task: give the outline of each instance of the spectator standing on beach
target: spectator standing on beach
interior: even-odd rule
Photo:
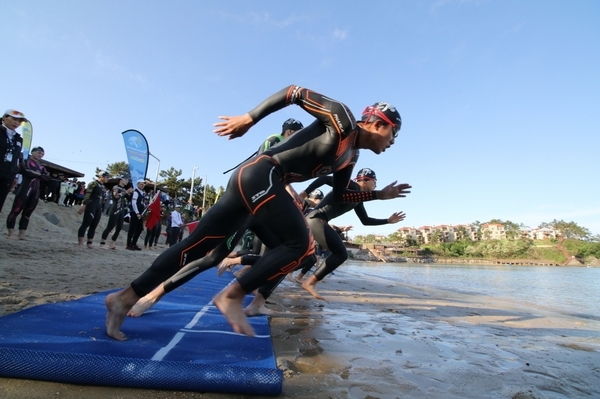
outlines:
[[[15,177],[19,170],[19,166],[18,162],[22,155],[23,137],[15,130],[20,126],[22,122],[27,120],[22,112],[13,109],[9,109],[2,115],[2,123],[0,127],[0,212],[1,212],[8,193],[11,191],[15,184]]]
[[[20,214],[18,239],[25,240],[25,233],[27,229],[31,215],[37,206],[40,196],[40,181],[48,181],[50,177],[43,165],[39,162],[44,155],[44,149],[38,146],[32,149],[31,153],[29,158],[21,164],[21,172],[23,179],[21,184],[16,192],[14,201],[6,222],[8,233],[8,238],[12,237],[17,218]]]
[[[182,230],[184,223],[180,213],[180,205],[176,204],[174,209],[171,213],[171,229],[169,235],[169,241],[168,243],[169,247],[175,245],[179,241],[180,237],[180,233]]]
[[[107,238],[111,231],[115,229],[110,242],[108,249],[112,250],[116,249],[116,240],[117,240],[124,223],[124,216],[128,202],[127,197],[133,192],[133,188],[126,188],[129,182],[128,176],[120,176],[119,183],[114,186],[112,190],[110,190],[112,198],[112,204],[109,213],[109,219],[106,227],[101,236],[100,248],[102,248],[105,244]]]
[[[44,201],[46,202],[50,201],[55,203],[57,200],[57,196],[60,184],[57,173],[56,172],[52,172],[49,180],[45,184],[45,191],[42,191],[44,195]]]
[[[78,179],[74,178],[69,182],[68,190],[67,191],[66,206],[71,207],[75,204],[76,196],[76,190],[78,186],[77,180]]]
[[[104,171],[99,171],[96,176],[96,179],[88,184],[82,206],[78,211],[79,214],[84,214],[83,220],[78,232],[78,245],[83,246],[85,239],[86,229],[87,231],[87,247],[92,249],[92,241],[94,237],[96,228],[100,220],[102,214],[101,203],[102,195],[104,191],[104,185],[108,180],[110,175]]]
[[[85,182],[81,181],[77,183],[77,186],[75,190],[75,205],[82,205],[83,200],[85,196],[85,191],[86,189]]]
[[[141,250],[141,248],[137,246],[137,242],[143,230],[143,217],[146,205],[145,204],[145,194],[144,189],[146,180],[140,179],[136,182],[136,186],[132,194],[130,218],[126,249],[131,250]]]
[[[58,202],[59,206],[67,206],[66,203],[68,193],[69,185],[70,185],[69,181],[67,177],[63,176],[60,185],[59,198]]]

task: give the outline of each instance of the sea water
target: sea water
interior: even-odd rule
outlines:
[[[417,288],[443,290],[465,294],[480,295],[515,303],[526,303],[544,309],[555,311],[572,316],[600,320],[600,267],[521,266],[503,265],[468,265],[389,263],[348,261],[338,269],[341,273],[346,272],[358,275],[378,277]]]

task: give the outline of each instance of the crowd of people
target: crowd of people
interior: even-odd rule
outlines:
[[[176,202],[169,212],[164,205],[159,209],[166,228],[168,246],[145,272],[124,289],[107,296],[106,333],[117,341],[127,339],[120,329],[127,315],[139,316],[169,292],[210,268],[219,266],[220,273],[234,264],[245,264],[249,266],[236,274],[236,280],[213,297],[213,303],[223,314],[235,332],[251,336],[254,332],[246,317],[270,312],[265,306],[266,299],[286,276],[300,283],[304,289],[317,299],[323,299],[316,289],[316,284],[346,261],[348,255],[341,236],[353,226],[337,227],[329,221],[353,209],[365,226],[399,222],[405,218],[404,212],[396,212],[384,220],[368,217],[363,202],[401,198],[410,193],[411,185],[394,182],[376,191],[376,174],[371,168],[362,168],[352,180],[353,169],[358,161],[360,148],[380,154],[394,144],[402,123],[399,112],[389,103],[379,102],[366,107],[358,122],[344,103],[298,86],[289,86],[271,96],[244,115],[221,117],[222,121],[215,123],[215,134],[232,139],[241,137],[264,117],[291,104],[298,105],[316,120],[306,126],[293,118],[284,122],[281,134],[271,135],[260,146],[257,152],[234,168],[226,191],[219,201],[200,219],[192,232],[182,240],[185,221]],[[41,195],[45,201],[54,201],[60,206],[81,205],[82,222],[78,232],[78,244],[92,248],[97,226],[103,214],[110,219],[101,235],[100,248],[104,247],[110,234],[108,249],[116,250],[116,242],[124,223],[129,222],[126,243],[126,250],[142,250],[138,245],[151,199],[143,179],[130,183],[127,176],[119,176],[117,184],[107,190],[110,174],[101,170],[89,184],[48,173],[39,162],[45,152],[36,146],[27,162],[15,162],[19,157],[22,140],[15,130],[25,118],[21,112],[10,110],[3,117],[3,129],[7,135],[6,148],[0,147],[5,159],[0,176],[0,209],[19,171],[23,177],[22,187],[36,187],[29,198],[16,196],[7,224],[10,238],[18,213],[24,213],[19,224],[20,234],[27,228],[27,220]],[[163,223],[146,228],[144,250],[156,247]],[[290,183],[314,180],[304,191],[297,193]],[[242,306],[243,297],[254,292],[254,300],[245,310]],[[318,188],[325,184],[332,186],[326,195]],[[316,271],[307,279],[302,278],[316,264]],[[301,270],[299,277],[291,275],[296,270]],[[243,249],[234,252],[240,241]]]

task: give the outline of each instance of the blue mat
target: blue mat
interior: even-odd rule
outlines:
[[[227,277],[218,278],[213,268],[165,296],[157,305],[140,318],[127,318],[121,329],[129,339],[124,342],[113,341],[105,333],[105,297],[111,290],[74,301],[37,306],[0,318],[0,376],[80,384],[204,392],[221,392],[266,395],[278,395],[282,392],[283,375],[276,365],[267,318],[263,316],[249,318],[257,337],[248,337],[234,333],[224,318],[211,302],[212,297],[231,281]]]

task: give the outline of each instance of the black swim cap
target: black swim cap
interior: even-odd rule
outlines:
[[[33,152],[40,151],[45,152],[45,151],[41,146],[37,146],[35,147],[31,150],[32,154]]]
[[[322,200],[324,197],[322,190],[316,189],[315,190],[311,192],[308,196],[309,198]]]
[[[367,180],[377,180],[376,175],[374,171],[368,168],[364,168],[360,170],[359,170],[355,179],[356,181]]]
[[[297,131],[303,128],[304,127],[302,123],[296,119],[290,118],[283,123],[282,128],[282,132],[283,134],[286,130],[290,130]]]
[[[363,112],[361,117],[361,121],[366,122],[371,122],[377,119],[383,120],[385,122],[389,124],[393,127],[393,131],[394,137],[396,137],[401,127],[402,123],[401,117],[399,113],[394,106],[388,103],[384,102],[377,102],[371,106],[367,106]]]

